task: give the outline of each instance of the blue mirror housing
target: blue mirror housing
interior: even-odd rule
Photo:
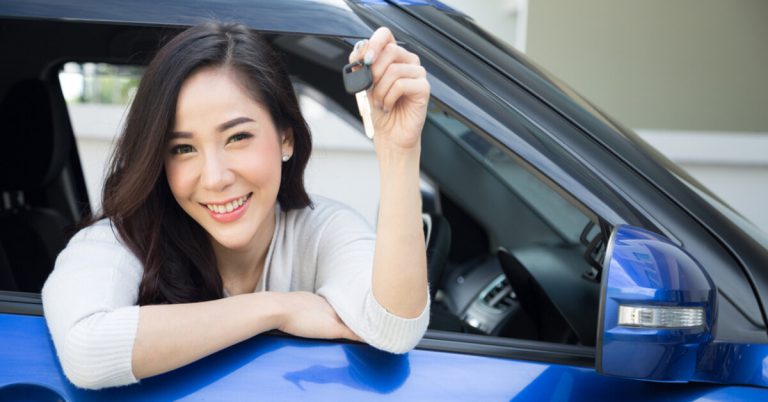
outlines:
[[[666,238],[644,229],[628,226],[619,226],[613,230],[608,244],[602,278],[596,366],[598,372],[608,375],[656,381],[685,382],[696,377],[698,355],[711,342],[716,310],[716,288],[707,274],[693,258],[681,248]]]

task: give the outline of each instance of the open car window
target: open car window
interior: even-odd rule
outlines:
[[[601,220],[508,150],[436,103],[431,107],[423,135],[423,165],[440,189],[442,212],[451,225],[452,234],[450,256],[433,309],[433,329],[485,334],[495,336],[588,346],[595,345],[600,286],[599,281],[608,230]]]
[[[434,291],[433,329],[569,344],[594,345],[595,337],[600,267],[604,245],[604,228],[596,217],[516,156],[436,102],[431,105],[423,133],[422,162],[424,209],[438,219],[444,219],[451,233],[446,262],[429,273]],[[270,38],[286,59],[303,112],[312,130],[315,148],[305,175],[309,192],[340,200],[356,209],[375,227],[379,192],[377,164],[372,143],[362,134],[362,124],[354,109],[354,98],[341,89],[339,72],[351,44],[340,39],[285,35]],[[144,68],[140,65],[79,60],[60,64],[57,75],[71,124],[92,210],[98,211],[101,189],[111,151]],[[38,290],[46,275],[39,275]]]

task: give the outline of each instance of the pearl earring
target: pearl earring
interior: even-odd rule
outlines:
[[[283,154],[282,156],[282,160],[283,162],[287,162],[290,158],[291,156],[287,154]]]

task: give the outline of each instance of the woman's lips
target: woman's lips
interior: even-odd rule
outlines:
[[[201,204],[213,219],[222,223],[226,223],[234,221],[240,218],[246,211],[250,203],[252,193],[249,193],[248,195],[223,204]]]

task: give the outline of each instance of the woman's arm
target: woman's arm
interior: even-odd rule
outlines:
[[[185,365],[260,333],[279,327],[280,315],[280,304],[274,302],[273,295],[265,292],[240,295],[212,301],[185,304],[142,306],[139,310],[139,322],[133,349],[131,363],[133,374],[137,380],[163,373]]]
[[[372,285],[374,295],[378,302],[390,312],[400,317],[411,318],[419,316],[427,306],[428,298],[425,241],[423,232],[419,176],[420,138],[426,115],[430,89],[425,70],[420,66],[419,57],[398,46],[388,28],[379,28],[368,41],[349,57],[352,61],[364,57],[372,61],[371,68],[374,86],[369,92],[375,131],[374,142],[380,170],[380,204],[374,262]]]
[[[93,389],[129,384],[141,379],[177,368],[264,331],[278,329],[297,336],[323,338],[345,337],[356,339],[322,297],[306,292],[275,293],[271,292],[243,295],[214,301],[175,305],[135,306],[142,273],[141,264],[117,239],[107,221],[101,221],[79,232],[58,257],[55,269],[46,282],[42,294],[45,317],[63,369],[70,381],[79,387]]]
[[[263,332],[274,329],[302,337],[333,339],[338,338],[356,339],[355,335],[343,324],[328,303],[322,297],[306,292],[257,292],[212,301],[184,304],[144,306],[140,308],[138,329],[132,355],[133,374],[138,379],[157,375],[191,363],[213,353]]]

